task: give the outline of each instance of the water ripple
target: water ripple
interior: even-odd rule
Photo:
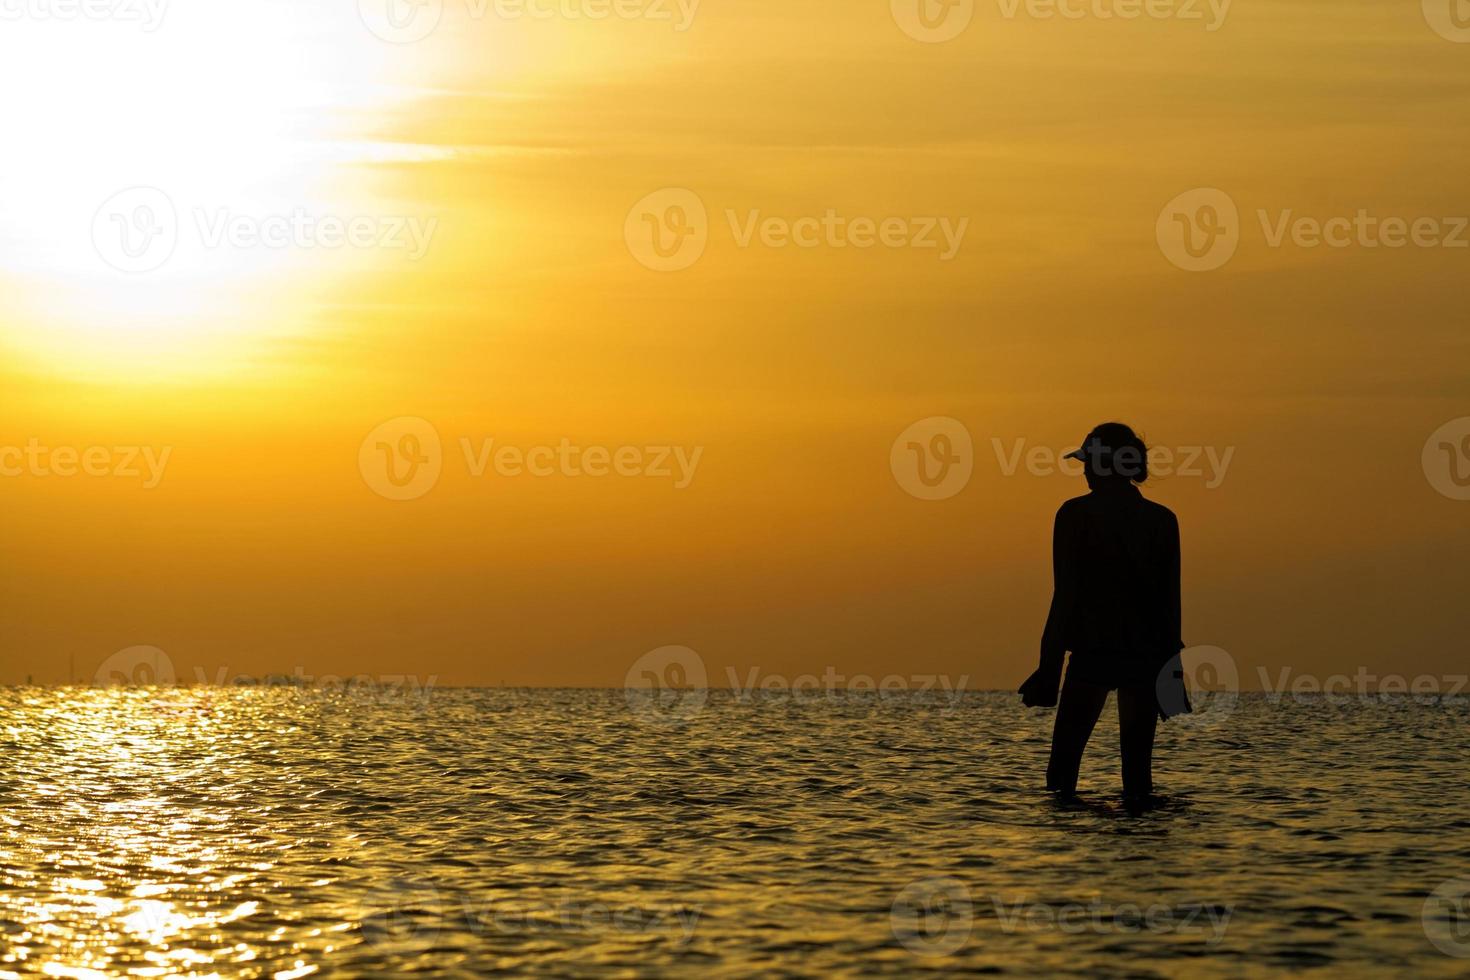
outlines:
[[[1467,960],[1447,955],[1427,938],[1426,897],[1445,881],[1470,874],[1465,758],[1470,757],[1470,717],[1463,706],[1402,701],[1276,703],[1248,696],[1218,731],[1163,725],[1158,753],[1163,806],[1132,817],[1116,802],[1116,724],[1103,721],[1085,771],[1082,804],[1057,806],[1038,790],[1051,716],[1021,710],[1010,695],[970,694],[952,703],[858,694],[740,700],[718,691],[692,716],[651,724],[616,691],[445,690],[394,697],[295,689],[2,689],[0,976],[264,977],[441,975],[908,976],[925,973],[1055,973],[1094,976],[1263,975],[1318,966],[1336,972],[1463,975]]]

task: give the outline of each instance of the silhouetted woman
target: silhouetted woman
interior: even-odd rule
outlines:
[[[1047,774],[1047,789],[1066,795],[1074,794],[1082,755],[1110,691],[1117,690],[1124,792],[1131,801],[1145,800],[1152,794],[1152,752],[1157,720],[1190,711],[1178,659],[1181,643],[1179,528],[1174,514],[1167,508],[1144,498],[1137,486],[1148,478],[1147,450],[1140,438],[1126,425],[1110,422],[1093,429],[1080,449],[1068,456],[1082,461],[1090,493],[1064,502],[1056,515],[1053,543],[1054,593],[1041,644],[1041,666],[1020,688],[1026,706],[1055,706],[1061,690]],[[1062,683],[1065,652],[1072,652]]]

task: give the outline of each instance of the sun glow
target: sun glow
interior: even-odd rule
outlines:
[[[343,250],[301,248],[300,241],[270,238],[267,232],[293,214],[342,215],[370,210],[368,185],[353,158],[348,120],[393,98],[392,90],[370,81],[377,42],[350,23],[340,27],[285,3],[256,4],[247,17],[228,4],[198,2],[158,7],[158,23],[29,17],[7,22],[0,36],[0,81],[8,94],[0,108],[0,131],[28,136],[0,158],[0,254],[5,266],[3,291],[16,314],[7,318],[0,340],[63,371],[115,376],[218,369],[267,334],[303,328],[302,290],[343,272],[350,260]]]

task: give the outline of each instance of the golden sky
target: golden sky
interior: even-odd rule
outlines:
[[[184,679],[265,672],[435,676],[440,684],[618,685],[643,652],[676,643],[698,650],[711,675],[942,674],[973,687],[1012,687],[1032,668],[1049,594],[1050,517],[1081,479],[1006,465],[1017,444],[1044,455],[1072,448],[1095,422],[1123,419],[1160,447],[1209,449],[1226,470],[1161,478],[1147,492],[1178,511],[1184,540],[1185,640],[1229,650],[1249,689],[1267,672],[1449,674],[1464,671],[1466,502],[1422,458],[1431,433],[1470,414],[1464,283],[1470,56],[1455,21],[1417,3],[1156,3],[1157,16],[1109,17],[1128,3],[1072,0],[1063,18],[1036,0],[908,9],[904,1],[632,0],[601,19],[584,2],[443,0],[385,21],[384,0],[218,3],[114,0],[114,17],[64,17],[33,3],[0,25],[0,328],[5,562],[0,565],[0,681],[85,679],[118,649],[156,645]],[[890,465],[893,442],[916,421],[958,419],[972,442],[970,480],[945,500],[915,497]],[[1237,249],[1218,267],[1198,272],[1165,240],[1171,200],[1201,187],[1223,193],[1236,210]],[[1355,218],[1423,224],[1421,241],[1390,247],[1360,227],[1321,245],[1296,219]],[[605,476],[555,463],[539,477],[492,454],[606,446]],[[433,486],[393,489],[373,460],[416,448],[433,455]],[[638,232],[684,226],[704,252],[661,258]]]

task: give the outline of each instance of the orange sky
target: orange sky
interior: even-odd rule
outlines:
[[[167,460],[158,477],[42,475],[29,461],[0,479],[8,560],[0,566],[0,683],[91,675],[113,652],[144,643],[164,649],[182,678],[266,672],[436,676],[440,684],[616,685],[643,652],[672,643],[697,649],[713,675],[942,674],[973,687],[1012,687],[1031,669],[1049,594],[1049,520],[1080,479],[1004,467],[992,440],[1055,453],[1107,418],[1133,422],[1153,444],[1234,452],[1220,480],[1180,473],[1149,488],[1183,524],[1186,640],[1229,650],[1250,688],[1258,672],[1451,674],[1464,671],[1466,502],[1437,492],[1420,458],[1431,432],[1470,413],[1463,290],[1470,247],[1271,244],[1271,228],[1299,217],[1433,218],[1447,237],[1470,208],[1464,185],[1470,47],[1437,35],[1418,4],[1233,3],[1218,29],[1180,18],[1044,19],[993,1],[952,41],[925,44],[903,32],[887,2],[700,3],[686,31],[659,19],[509,18],[446,0],[437,30],[413,44],[381,41],[346,3],[262,3],[247,17],[179,3],[158,24],[20,19],[0,34],[0,80],[26,96],[0,104],[0,300],[0,447],[89,448],[139,447]],[[524,452],[539,446],[678,447],[697,463],[687,477],[471,472],[486,439]],[[973,438],[972,478],[947,500],[916,499],[890,469],[890,446],[909,425],[934,415],[959,419]],[[1210,272],[1177,269],[1155,235],[1161,208],[1191,188],[1220,188],[1239,210],[1237,252]],[[743,231],[761,218],[823,217],[965,229],[957,248],[779,246]],[[159,267],[125,273],[107,263],[112,195],[138,186],[161,190],[178,216],[177,246]],[[437,484],[411,501],[375,493],[369,432],[403,416],[427,420],[442,440]],[[673,272],[645,268],[635,203],[668,187],[690,192],[705,210],[703,255]],[[232,217],[245,232],[294,213],[369,223],[370,246],[210,240]],[[388,240],[398,224],[428,234],[421,256]]]

